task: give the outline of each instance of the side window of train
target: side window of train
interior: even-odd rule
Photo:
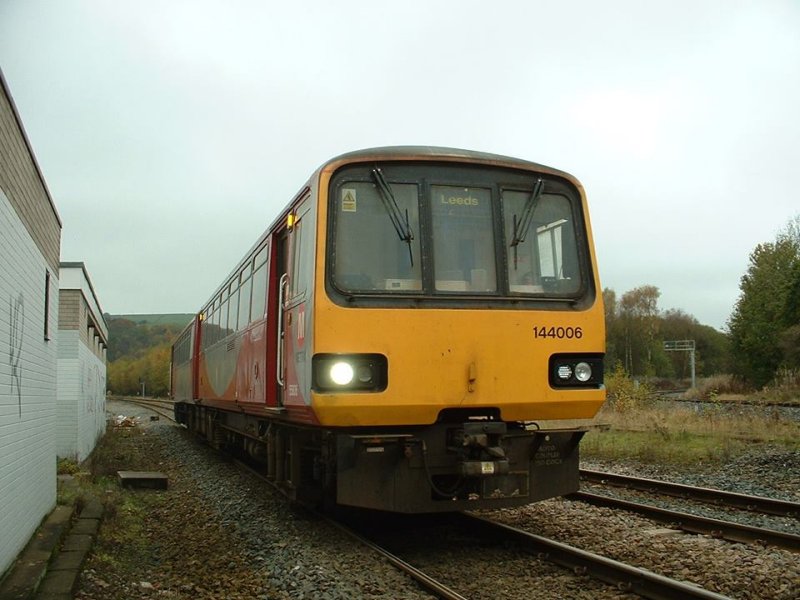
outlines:
[[[264,246],[256,255],[254,262],[254,271],[252,287],[252,294],[251,321],[258,321],[264,318],[266,307],[267,285],[268,285],[267,270],[268,246]]]
[[[291,246],[292,258],[289,295],[290,301],[299,301],[310,286],[313,273],[314,221],[314,212],[310,210],[311,202],[308,198],[301,203],[296,212],[296,218],[292,230]]]

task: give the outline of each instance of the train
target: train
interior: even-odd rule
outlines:
[[[604,311],[585,192],[578,180],[566,172],[517,158],[452,148],[397,146],[353,151],[328,160],[316,170],[194,316],[172,345],[170,382],[176,420],[213,446],[253,458],[277,488],[294,500],[316,506],[355,507],[402,513],[423,513],[513,507],[577,491],[580,442],[604,402],[603,365],[605,338]]]

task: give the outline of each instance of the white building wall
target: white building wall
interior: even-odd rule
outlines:
[[[105,430],[106,367],[105,360],[105,347],[108,337],[107,325],[83,263],[60,263],[60,309],[58,367],[58,399],[57,450],[59,458],[69,458],[81,462],[89,456]]]
[[[80,362],[78,354],[78,348],[80,343],[78,330],[59,330],[58,340],[57,393],[57,453],[58,457],[78,460],[78,400],[80,392]]]
[[[4,193],[0,189],[0,575],[7,569],[56,502],[56,444],[55,440],[58,303],[58,273],[50,271],[48,322],[50,341],[44,340],[45,300],[45,283],[48,264]]]
[[[77,444],[78,450],[78,460],[81,461],[88,457],[94,448],[96,443],[105,431],[106,422],[105,413],[106,385],[106,365],[85,345],[79,343],[79,359],[81,379],[79,388]]]
[[[87,347],[79,340],[79,332],[75,330],[59,330],[57,403],[58,407],[57,432],[57,453],[59,458],[69,458],[81,462],[90,455],[100,437],[104,434],[106,427],[105,409],[106,381],[106,365]]]

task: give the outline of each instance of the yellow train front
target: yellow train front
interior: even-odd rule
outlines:
[[[427,512],[513,506],[568,493],[578,489],[578,446],[587,424],[603,403],[604,314],[585,197],[579,182],[564,172],[512,158],[451,149],[401,147],[366,150],[340,156],[323,165],[253,249],[266,248],[268,272],[261,289],[250,285],[250,306],[265,293],[264,310],[210,347],[203,343],[205,312],[201,312],[193,327],[191,360],[185,363],[179,415],[189,426],[222,443],[237,446],[265,459],[268,474],[298,499],[317,500],[326,496],[339,504],[402,512]]]

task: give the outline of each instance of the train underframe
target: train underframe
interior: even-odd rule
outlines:
[[[278,418],[259,416],[179,401],[175,406],[176,420],[216,448],[247,456],[262,465],[267,477],[289,497],[299,502],[320,506],[342,505],[405,513],[423,513],[517,506],[578,491],[579,443],[586,429],[537,429],[535,425],[486,419],[466,419],[458,413],[429,426],[335,429],[299,426]]]

